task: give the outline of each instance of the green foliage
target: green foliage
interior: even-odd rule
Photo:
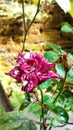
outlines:
[[[69,119],[68,113],[66,111],[63,107],[59,106],[57,106],[53,104],[54,105],[50,105],[49,107],[52,111],[53,112],[57,115],[56,116],[57,121],[63,124],[63,123],[67,123]]]
[[[30,94],[29,93],[25,93],[25,99],[28,101],[30,101]]]
[[[46,106],[48,104],[51,103],[52,99],[51,101],[51,96],[47,95],[44,95],[43,97],[43,101]]]
[[[73,64],[73,55],[70,53],[68,53],[68,64],[70,68]]]
[[[71,97],[70,97],[67,99],[66,100],[64,105],[65,109],[67,109],[69,111],[73,112],[73,96]]]
[[[50,116],[49,115],[48,120],[50,124],[52,128],[53,126],[55,128],[57,124],[57,120],[56,119],[54,115],[54,117]]]
[[[67,98],[72,97],[73,95],[73,94],[69,89],[68,91],[68,87],[65,91],[64,89],[63,95]]]
[[[63,123],[67,123],[69,119],[68,113],[64,110],[66,109],[61,108],[63,107],[57,106],[56,107],[53,111],[58,115],[57,118],[58,122]]]
[[[57,52],[59,52],[61,50],[61,46],[60,45],[52,44],[54,43],[51,43],[47,44],[47,46],[48,48],[46,49],[51,48]]]
[[[26,100],[20,105],[19,111],[20,110],[22,110],[29,106],[30,102]]]
[[[51,84],[51,80],[49,79],[44,82],[40,84],[42,85],[39,86],[42,90],[45,89],[49,88]]]
[[[35,124],[34,125],[33,121],[29,120],[26,120],[23,125],[22,125],[18,128],[11,129],[14,130],[37,130],[37,128]]]
[[[60,63],[56,65],[56,70],[59,75],[64,78],[66,73],[66,72],[63,66],[62,67],[62,63],[61,65]]]
[[[72,83],[73,85],[73,66],[72,66],[69,71],[67,75],[66,81],[69,83]]]
[[[25,95],[25,99],[22,103],[20,107],[20,110],[22,110],[29,106],[31,99],[30,98],[30,94],[26,92]]]
[[[5,76],[0,70],[0,80],[3,84],[6,88],[6,86],[11,87],[12,91],[12,94],[10,98],[13,105],[14,105],[14,109],[19,110],[23,110],[21,113],[20,111],[18,112],[16,111],[5,113],[1,107],[0,110],[0,130],[37,130],[36,126],[35,125],[32,120],[27,119],[24,114],[25,112],[25,108],[27,108],[27,112],[29,112],[33,113],[39,120],[42,114],[42,118],[45,115],[46,119],[48,117],[48,122],[51,126],[56,127],[57,122],[59,123],[66,124],[68,123],[69,117],[68,112],[73,112],[73,92],[64,88],[65,82],[64,83],[62,87],[64,87],[63,88],[62,92],[59,83],[60,85],[60,80],[56,80],[58,81],[57,83],[54,79],[53,82],[49,79],[42,83],[39,87],[40,87],[42,91],[42,95],[38,94],[38,98],[35,103],[34,101],[34,97],[32,101],[31,100],[32,97],[31,94],[27,93],[22,94],[20,89],[17,87],[17,83],[16,86],[14,81],[12,85],[11,82],[10,78],[8,79],[7,77],[7,80]],[[62,54],[67,54],[61,47],[61,46],[52,43],[48,43],[45,48],[48,49],[53,49],[53,51],[47,51],[44,55],[48,60],[50,62],[54,62],[58,61],[58,60]],[[31,21],[33,23],[34,21],[34,14],[36,14],[37,6],[33,4],[29,5],[25,4],[25,12],[24,12],[26,17],[25,18],[24,17],[26,26],[27,28],[27,24],[31,25]],[[69,52],[68,55],[68,64],[70,64],[70,69],[67,74],[66,82],[73,84],[73,66],[72,68],[73,62],[73,54],[72,56]],[[22,10],[21,12],[21,7],[19,7],[19,5],[14,6],[14,5],[6,8],[8,9],[6,9],[10,16],[11,17],[13,17],[15,14],[15,17],[19,16],[15,13],[17,12],[18,14],[19,9],[21,14]],[[62,64],[57,64],[56,66],[56,70],[58,74],[64,78],[65,78],[66,71]],[[69,33],[73,33],[73,28],[68,23],[64,23],[61,28],[61,31],[64,32]],[[48,17],[46,13],[43,13],[42,15],[43,10],[38,14],[37,19],[46,18]],[[57,2],[63,10],[64,12],[68,11],[69,8],[67,8],[67,10],[64,9],[60,3]],[[71,8],[70,13],[73,17],[73,11]],[[50,118],[50,114],[49,115],[46,115],[48,112],[53,114],[52,115]],[[71,7],[73,7],[73,0],[71,0]],[[15,11],[14,9],[14,13],[11,11],[13,10],[11,7],[14,7]],[[55,103],[53,102],[56,96],[56,100],[57,99]],[[43,96],[43,103],[41,100]],[[15,87],[16,87],[16,89],[12,88]],[[43,121],[43,118],[40,120]],[[67,127],[66,130],[69,130]],[[33,22],[31,20],[33,19]],[[65,6],[65,1],[64,4]],[[35,97],[35,92],[34,95]],[[54,0],[56,1],[58,0]],[[38,90],[37,88],[36,90]],[[24,97],[25,95],[25,99]],[[47,112],[45,112],[46,110]],[[67,4],[66,5],[67,7]],[[35,13],[32,13],[33,12]]]
[[[16,110],[19,110],[20,106],[24,101],[25,100],[24,97],[23,92],[22,94],[21,90],[17,89],[19,90],[15,89],[14,89],[12,93],[12,96],[11,101]]]
[[[61,31],[64,32],[69,33],[73,33],[73,28],[69,23],[65,22],[65,24],[64,22],[61,28]]]
[[[0,118],[4,113],[5,115],[5,112],[3,108],[2,107],[1,105],[0,107]]]
[[[54,51],[58,54],[56,55],[65,54],[67,53],[60,47],[62,46],[52,43],[48,43],[50,44],[46,44],[45,49],[53,49],[53,51]]]
[[[35,103],[31,103],[28,108],[28,112],[30,112],[34,114],[39,120],[40,118],[41,110],[41,106],[39,104]]]
[[[0,117],[0,130],[24,130],[22,129],[31,130],[29,129],[33,130],[37,130],[37,129],[34,123],[30,120],[26,118],[23,112],[19,112],[13,111],[14,112],[9,112],[4,114],[4,115]]]
[[[59,58],[58,54],[55,52],[51,51],[47,51],[44,55],[45,58],[48,59],[49,62],[54,62],[58,60]]]
[[[65,130],[71,130],[73,129],[65,128]]]

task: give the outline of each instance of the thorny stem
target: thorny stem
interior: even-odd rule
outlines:
[[[37,5],[37,9],[35,15],[32,20],[29,26],[28,27],[27,31],[29,31],[30,28],[35,20],[36,17],[39,11],[40,4],[40,0],[39,0]]]
[[[24,35],[23,45],[21,53],[22,52],[25,50],[25,43],[27,35],[27,30]]]
[[[38,1],[37,8],[36,12],[29,26],[28,27],[27,29],[26,26],[25,20],[24,7],[24,0],[22,0],[22,6],[23,18],[24,31],[24,39],[23,44],[22,53],[25,49],[25,43],[27,35],[28,32],[33,23],[34,22],[39,11],[40,4],[40,0]]]
[[[68,122],[68,124],[73,125],[73,122]]]
[[[57,100],[60,96],[63,90],[65,84],[67,73],[66,71],[65,78],[63,79],[61,79],[59,86],[60,84],[60,90],[58,94],[54,100],[53,103],[56,103]]]
[[[23,23],[24,35],[23,46],[22,51],[22,53],[24,49],[25,51],[25,47],[26,35],[25,31],[26,33],[26,27],[25,20],[24,7],[24,0],[22,0],[22,7],[23,19]]]
[[[25,20],[25,16],[24,12],[25,12],[24,4],[24,0],[22,0],[22,9],[23,15],[23,19],[24,31],[26,31],[26,25]]]
[[[68,124],[71,125],[73,125],[73,122],[68,122],[68,123],[61,125],[56,126],[59,127],[63,127]]]
[[[44,107],[42,107],[42,110],[40,118],[40,123],[42,119],[43,125],[43,130],[47,130],[46,129],[44,125],[45,123],[44,112]],[[44,101],[43,100],[43,93],[40,87],[39,88],[41,95],[41,102],[42,106]],[[40,130],[42,129],[41,125],[40,127]]]
[[[60,96],[63,90],[65,84],[67,73],[66,71],[65,78],[63,79],[61,79],[59,86],[60,84],[60,90],[58,94],[54,100],[53,103],[56,103],[57,100]],[[51,125],[48,130],[51,130],[52,129]]]

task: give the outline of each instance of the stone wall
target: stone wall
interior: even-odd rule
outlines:
[[[61,23],[64,21],[68,21],[73,27],[73,20],[69,14],[65,14],[60,8],[57,4],[53,4],[53,5],[46,7],[46,9],[44,9],[48,14],[50,16],[49,18],[45,20],[42,20],[38,21],[40,20],[35,21],[30,29],[27,37],[27,41],[28,45],[25,46],[27,47],[25,48],[30,49],[31,45],[30,44],[33,44],[34,48],[37,47],[37,50],[39,45],[39,44],[43,43],[45,45],[47,43],[55,43],[60,45],[65,49],[68,51],[73,47],[73,34],[71,33],[65,33],[60,31],[61,27]],[[22,17],[21,15],[15,18],[10,18],[6,16],[0,16],[0,44],[1,44],[5,45],[10,43],[11,41],[16,43],[19,44],[23,42],[23,28],[22,21]]]

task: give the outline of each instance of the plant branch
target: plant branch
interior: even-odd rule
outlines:
[[[43,130],[47,129],[44,127],[46,127],[45,124],[44,111],[44,107],[42,105],[42,112],[40,118],[40,122],[42,118],[43,124]],[[41,104],[44,105],[43,102],[44,104],[43,97],[43,93],[40,87],[39,88],[41,95]],[[40,129],[41,130],[41,126]]]
[[[25,20],[24,7],[24,0],[22,0],[22,6],[23,18],[24,31],[24,39],[23,44],[22,53],[25,49],[25,43],[28,32],[30,28],[34,22],[39,11],[40,5],[40,0],[38,1],[37,8],[35,15],[32,20],[27,29],[26,26]]]
[[[73,125],[73,122],[68,122],[68,124]]]
[[[71,125],[73,125],[73,122],[67,122],[69,123],[57,126],[58,127],[63,127],[68,124]]]
[[[29,26],[28,27],[27,31],[29,31],[30,28],[34,22],[39,11],[40,5],[40,0],[39,0],[37,5],[37,9],[35,15],[32,20]]]
[[[24,12],[25,12],[24,0],[22,0],[22,7],[23,19],[24,31],[26,31],[26,25],[25,20],[25,16]]]
[[[22,14],[23,18],[23,26],[24,32],[23,30],[24,36],[23,44],[22,53],[25,49],[25,43],[27,34],[26,31],[27,33],[25,20],[24,8],[25,8],[24,4],[24,0],[22,0],[22,10],[23,16]]]
[[[63,90],[65,83],[67,74],[66,72],[65,77],[64,79],[61,79],[59,86],[60,84],[60,90],[58,94],[54,100],[53,103],[55,103],[60,96]]]

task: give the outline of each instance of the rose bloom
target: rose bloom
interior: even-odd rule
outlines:
[[[41,84],[43,82],[47,80],[47,79],[54,78],[59,78],[61,77],[52,71],[51,72],[51,68],[54,68],[56,64],[54,63],[47,62],[49,61],[42,56],[41,55],[34,52],[26,53],[28,54],[23,54],[20,52],[19,54],[16,63],[17,61],[17,64],[12,70],[7,73],[6,74],[12,77],[18,81],[16,82],[22,83],[22,90],[28,92],[33,92],[34,88]]]

